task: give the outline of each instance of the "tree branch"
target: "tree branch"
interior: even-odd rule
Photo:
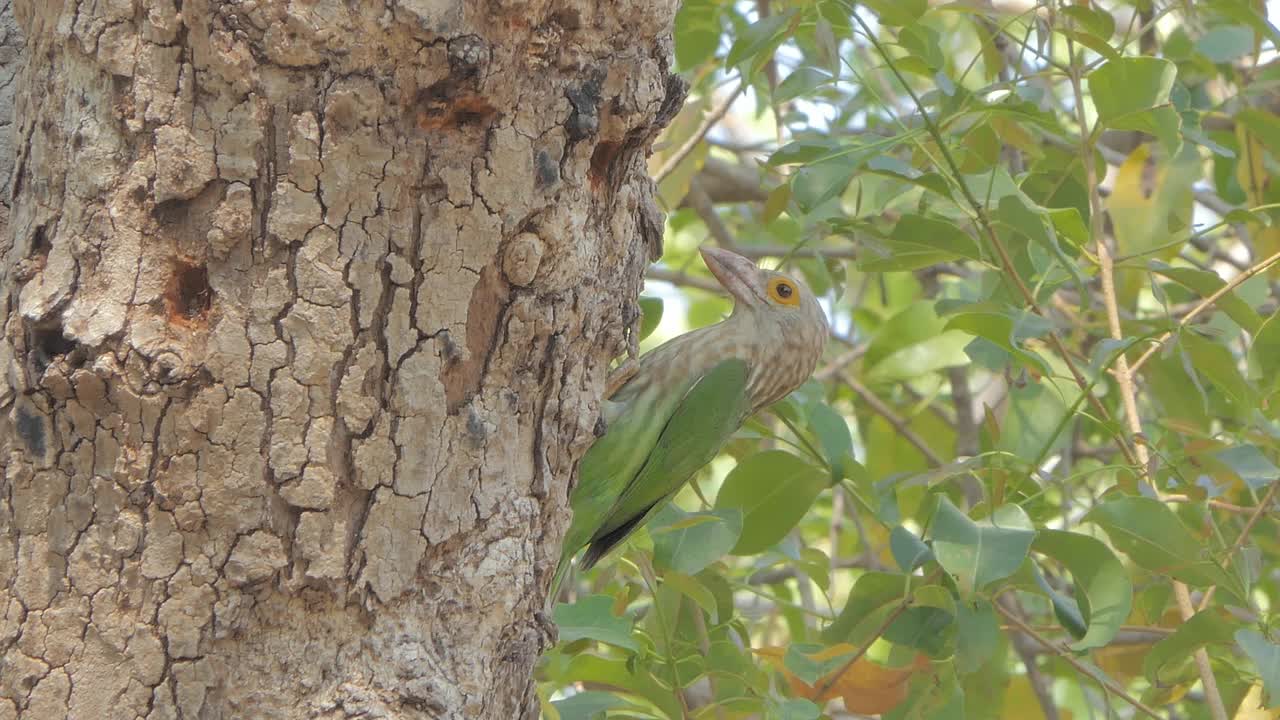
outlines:
[[[1092,678],[1109,691],[1115,694],[1137,710],[1156,720],[1164,720],[1156,711],[1128,693],[1109,678],[1096,675],[1068,651],[1053,644],[998,602],[993,604],[996,610],[1021,633],[1030,638],[1069,664],[1079,672]]]
[[[691,137],[672,154],[654,175],[654,181],[660,183],[691,153],[713,127],[728,113],[729,109],[746,87],[746,81],[740,81],[738,87],[707,115]]]

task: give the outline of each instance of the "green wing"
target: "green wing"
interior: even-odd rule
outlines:
[[[683,397],[666,424],[643,465],[610,508],[590,538],[590,544],[582,560],[582,568],[588,569],[642,524],[652,512],[673,495],[702,467],[711,461],[741,424],[750,409],[747,387],[748,370],[745,361],[735,358],[720,363],[698,380]]]

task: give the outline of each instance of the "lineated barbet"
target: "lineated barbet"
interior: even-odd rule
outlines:
[[[677,336],[641,357],[633,375],[603,402],[602,412],[607,430],[584,455],[570,500],[573,516],[550,592],[553,603],[574,556],[586,545],[579,567],[586,571],[639,527],[715,455],[750,415],[788,395],[812,374],[828,337],[827,320],[813,293],[793,275],[762,269],[746,258],[723,249],[704,248],[700,251],[708,268],[734,300],[733,312],[724,321]]]

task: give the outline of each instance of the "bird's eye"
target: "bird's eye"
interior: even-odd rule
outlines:
[[[768,285],[768,292],[771,299],[780,304],[792,306],[799,306],[799,293],[797,287],[790,281],[784,278],[773,278]]]

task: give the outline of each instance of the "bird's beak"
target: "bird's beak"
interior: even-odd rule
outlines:
[[[700,251],[706,265],[722,286],[739,302],[749,305],[756,304],[765,298],[760,282],[758,268],[752,261],[733,252],[704,245]]]

